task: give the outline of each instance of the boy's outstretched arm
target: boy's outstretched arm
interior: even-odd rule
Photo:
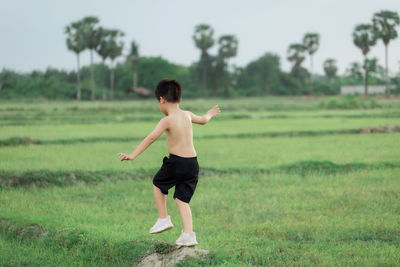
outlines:
[[[120,161],[128,160],[132,160],[134,159],[140,154],[150,145],[156,140],[157,140],[160,135],[168,128],[168,118],[162,118],[152,132],[146,137],[141,142],[132,153],[127,155],[122,153],[118,153],[118,155],[120,159]]]
[[[219,109],[218,105],[216,105],[210,109],[206,114],[202,116],[198,116],[190,112],[191,118],[193,123],[204,125],[205,124],[212,118],[216,116],[220,113],[220,109]]]

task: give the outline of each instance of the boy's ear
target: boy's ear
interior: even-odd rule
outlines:
[[[166,101],[161,95],[160,98],[159,102],[162,104],[164,104]]]

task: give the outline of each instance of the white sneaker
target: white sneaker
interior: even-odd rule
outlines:
[[[173,224],[172,224],[170,216],[169,215],[165,218],[158,218],[156,222],[152,228],[151,228],[149,232],[152,234],[156,233],[160,233],[162,232],[170,229],[173,228]]]
[[[198,244],[197,239],[196,241],[196,236],[195,232],[189,233],[187,233],[182,230],[181,236],[176,240],[176,244],[179,246],[193,246]]]

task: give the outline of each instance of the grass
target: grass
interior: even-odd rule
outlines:
[[[142,100],[140,101],[102,102],[53,102],[33,103],[1,102],[0,113],[0,125],[50,125],[112,123],[124,123],[159,120],[161,114],[155,100]],[[319,98],[269,97],[263,98],[235,99],[231,100],[217,99],[183,101],[182,108],[187,108],[197,113],[204,113],[212,103],[219,103],[224,115],[218,120],[230,119],[272,118],[305,117],[377,117],[399,117],[399,102],[394,101],[388,102],[383,99],[379,101],[379,106],[371,107],[356,106],[352,108],[347,106],[348,111],[321,105],[322,101],[339,100],[335,98]],[[369,100],[359,99],[356,103],[369,103]]]
[[[398,181],[398,168],[383,172],[378,170],[367,170],[356,171],[345,174],[322,175],[318,173],[310,173],[304,177],[294,174],[277,173],[260,175],[255,177],[239,174],[216,176],[202,176],[192,203],[195,228],[201,248],[213,248],[218,261],[223,261],[228,254],[231,263],[272,264],[320,264],[325,265],[362,264],[396,264],[400,254],[398,248],[400,237],[398,215],[400,211],[399,199],[400,185]],[[150,179],[103,183],[95,185],[79,185],[67,187],[33,188],[29,190],[20,188],[4,191],[0,198],[0,214],[12,220],[26,220],[50,229],[81,229],[89,238],[106,239],[115,244],[136,240],[144,240],[149,227],[153,224],[157,214],[153,203]],[[179,216],[170,194],[167,199],[170,213],[177,228],[155,237],[158,241],[174,242],[181,226]],[[65,248],[66,244],[58,244],[60,248]]]
[[[373,163],[378,162],[399,162],[400,152],[399,133],[390,134],[337,135],[297,137],[257,138],[229,138],[201,139],[195,141],[200,166],[204,168],[227,169],[238,169],[269,168],[301,161],[318,160],[325,160],[340,164],[355,162]],[[139,142],[106,142],[63,145],[47,145],[39,146],[35,145],[11,147],[4,147],[0,149],[0,169],[13,171],[22,170],[88,170],[92,171],[99,170],[118,170],[123,171],[160,168],[163,155],[168,155],[163,141],[159,140],[153,144],[139,157],[134,161],[120,162],[117,156],[119,152],[130,153]]]
[[[280,118],[262,119],[220,120],[216,119],[205,126],[195,125],[194,130],[195,138],[211,136],[265,133],[281,133],[301,131],[305,131],[348,130],[371,126],[399,125],[399,118],[288,118],[282,119]],[[0,135],[0,140],[15,137],[28,137],[33,140],[48,141],[91,138],[116,138],[137,139],[144,138],[155,126],[158,122],[137,122],[133,123],[108,123],[89,125],[82,124],[75,125],[71,124],[61,125],[51,125],[7,126],[3,126]]]
[[[153,177],[158,169],[152,169],[148,170],[136,170],[135,172],[109,171],[83,171],[79,170],[75,171],[52,171],[46,170],[30,171],[4,171],[0,172],[0,188],[25,187],[43,187],[55,185],[58,186],[65,186],[77,184],[94,184],[104,182],[117,182],[125,180],[139,180]],[[361,170],[366,170],[400,168],[400,163],[377,163],[373,164],[359,163],[338,164],[328,161],[302,161],[291,164],[287,164],[269,169],[233,169],[221,170],[206,168],[200,168],[200,175],[204,175],[209,176],[239,174],[257,176],[260,174],[283,172],[305,176],[311,173],[328,174],[338,174]]]
[[[201,248],[211,250],[212,254],[204,261],[192,259],[185,261],[177,266],[308,265],[331,265],[400,266],[400,182],[400,152],[399,133],[357,134],[358,128],[372,126],[399,125],[399,101],[329,98],[273,97],[224,100],[218,99],[185,101],[183,108],[189,108],[200,114],[206,111],[210,104],[217,101],[224,112],[205,126],[194,126],[195,144],[201,169],[199,184],[191,202],[195,230]],[[173,189],[167,197],[169,211],[176,228],[159,235],[149,235],[148,231],[157,217],[152,192],[151,179],[166,153],[165,140],[158,140],[134,161],[119,162],[117,152],[130,152],[155,125],[161,116],[155,101],[89,102],[53,102],[31,103],[9,101],[0,105],[0,266],[54,265],[61,266],[121,266],[134,265],[147,253],[168,251],[179,234],[182,227],[178,212],[172,199]],[[340,107],[344,102],[346,110],[330,109]]]
[[[2,237],[0,240],[0,247],[5,254],[0,260],[0,264],[7,266],[36,265],[67,266],[71,266],[71,264],[83,266],[122,266],[131,265],[139,260],[144,254],[148,253],[159,252],[161,247],[168,245],[167,243],[157,241],[150,239],[134,240],[121,242],[111,242],[108,240],[89,236],[87,232],[83,230],[77,230],[70,228],[60,228],[56,229],[46,228],[35,223],[26,223],[16,222],[8,219],[1,221],[0,229],[2,233]]]

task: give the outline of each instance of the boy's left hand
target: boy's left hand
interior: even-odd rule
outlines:
[[[132,155],[128,154],[130,155],[127,155],[123,153],[118,153],[118,157],[120,158],[120,161],[129,160],[133,160],[133,159]]]
[[[220,106],[216,105],[210,109],[207,113],[211,118],[216,116],[221,112],[219,107]]]

